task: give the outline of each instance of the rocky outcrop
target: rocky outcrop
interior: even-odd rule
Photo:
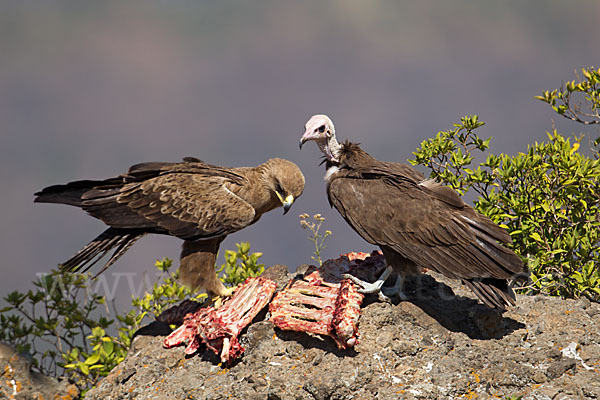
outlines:
[[[340,351],[332,339],[279,330],[266,320],[266,310],[259,314],[239,340],[246,349],[240,361],[228,367],[219,364],[218,357],[206,349],[187,359],[183,347],[163,349],[165,326],[157,322],[147,327],[135,338],[126,360],[87,395],[85,399],[318,399],[488,399],[523,395],[524,400],[600,399],[600,305],[586,300],[563,300],[558,298],[518,296],[518,305],[501,314],[480,304],[468,290],[442,276],[428,272],[418,279],[406,282],[408,300],[395,305],[377,302],[376,296],[368,296],[363,304],[359,328],[360,340],[354,349]],[[265,276],[276,280],[280,287],[292,276],[283,265],[265,270]]]
[[[20,354],[12,347],[0,342],[0,398],[5,399],[25,400],[40,399],[56,399],[67,400],[79,398],[79,391],[76,386],[64,381],[60,381],[31,370],[31,364],[27,358]]]

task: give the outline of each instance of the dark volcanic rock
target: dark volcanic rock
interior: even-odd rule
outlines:
[[[443,399],[468,398],[487,399],[523,395],[523,400],[600,399],[600,304],[555,298],[518,296],[518,305],[503,314],[488,309],[476,301],[467,289],[436,274],[429,273],[406,283],[409,300],[395,305],[377,302],[375,296],[365,298],[359,328],[360,342],[353,350],[339,350],[332,339],[310,336],[302,333],[280,331],[267,321],[263,311],[241,336],[241,343],[247,349],[241,360],[227,368],[219,364],[213,353],[206,350],[190,358],[185,357],[183,347],[168,349],[162,347],[163,336],[138,334],[125,361],[87,395],[85,399],[308,399]],[[290,277],[282,267],[264,272],[281,286]]]

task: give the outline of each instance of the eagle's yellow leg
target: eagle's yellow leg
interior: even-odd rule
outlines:
[[[185,241],[182,249],[179,273],[181,282],[193,290],[204,289],[211,297],[231,297],[236,288],[226,288],[217,275],[214,268],[217,252],[222,238],[198,241]]]

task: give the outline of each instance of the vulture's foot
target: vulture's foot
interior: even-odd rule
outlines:
[[[385,293],[382,295],[388,298],[397,297],[400,301],[404,301],[408,300],[408,296],[403,292],[404,280],[401,275],[397,275],[396,280],[394,286],[386,288],[382,287],[381,292]]]
[[[358,285],[361,286],[360,293],[367,294],[377,293],[379,300],[382,301],[392,303],[390,297],[397,296],[402,300],[406,299],[406,297],[401,290],[403,281],[401,277],[398,275],[395,286],[389,290],[385,290],[384,294],[383,285],[384,283],[391,274],[393,270],[391,266],[388,266],[377,280],[372,283],[362,280],[350,274],[343,274],[343,277],[351,280]]]

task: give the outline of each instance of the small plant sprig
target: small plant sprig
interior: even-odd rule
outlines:
[[[226,263],[221,265],[220,269],[216,269],[218,273],[223,271],[223,275],[219,278],[227,285],[232,286],[232,287],[244,282],[247,278],[253,277],[257,277],[264,272],[264,264],[257,263],[258,259],[264,254],[259,252],[250,253],[250,242],[242,242],[240,243],[236,243],[237,251],[227,250],[225,252],[225,257]]]
[[[97,382],[100,377],[107,375],[111,368],[120,362],[126,353],[126,346],[120,338],[108,340],[104,339],[104,330],[115,326],[115,322],[102,315],[101,311],[106,304],[105,297],[91,291],[89,284],[90,274],[71,273],[54,270],[47,274],[41,274],[34,283],[35,288],[25,293],[14,291],[3,298],[8,306],[0,310],[0,341],[12,344],[19,353],[30,353],[32,360],[33,368],[41,373],[52,376],[63,375],[75,384],[83,392]],[[104,344],[104,340],[112,343]]]
[[[546,90],[539,96],[535,96],[535,98],[549,104],[553,110],[563,117],[580,123],[586,125],[600,124],[600,68],[589,67],[581,69],[582,77],[575,71],[576,80],[569,81],[565,83],[558,89],[551,91]],[[594,140],[590,140],[590,148],[596,159],[600,159],[600,135]]]
[[[304,213],[299,216],[300,220],[300,224],[303,229],[309,230],[311,235],[307,237],[310,241],[314,243],[315,248],[314,255],[310,257],[315,261],[321,266],[322,265],[321,252],[326,248],[325,243],[325,239],[333,233],[329,230],[325,230],[324,234],[322,236],[319,232],[321,228],[322,224],[326,219],[319,214],[312,215],[314,222],[310,222],[309,218],[310,218],[309,214]]]

